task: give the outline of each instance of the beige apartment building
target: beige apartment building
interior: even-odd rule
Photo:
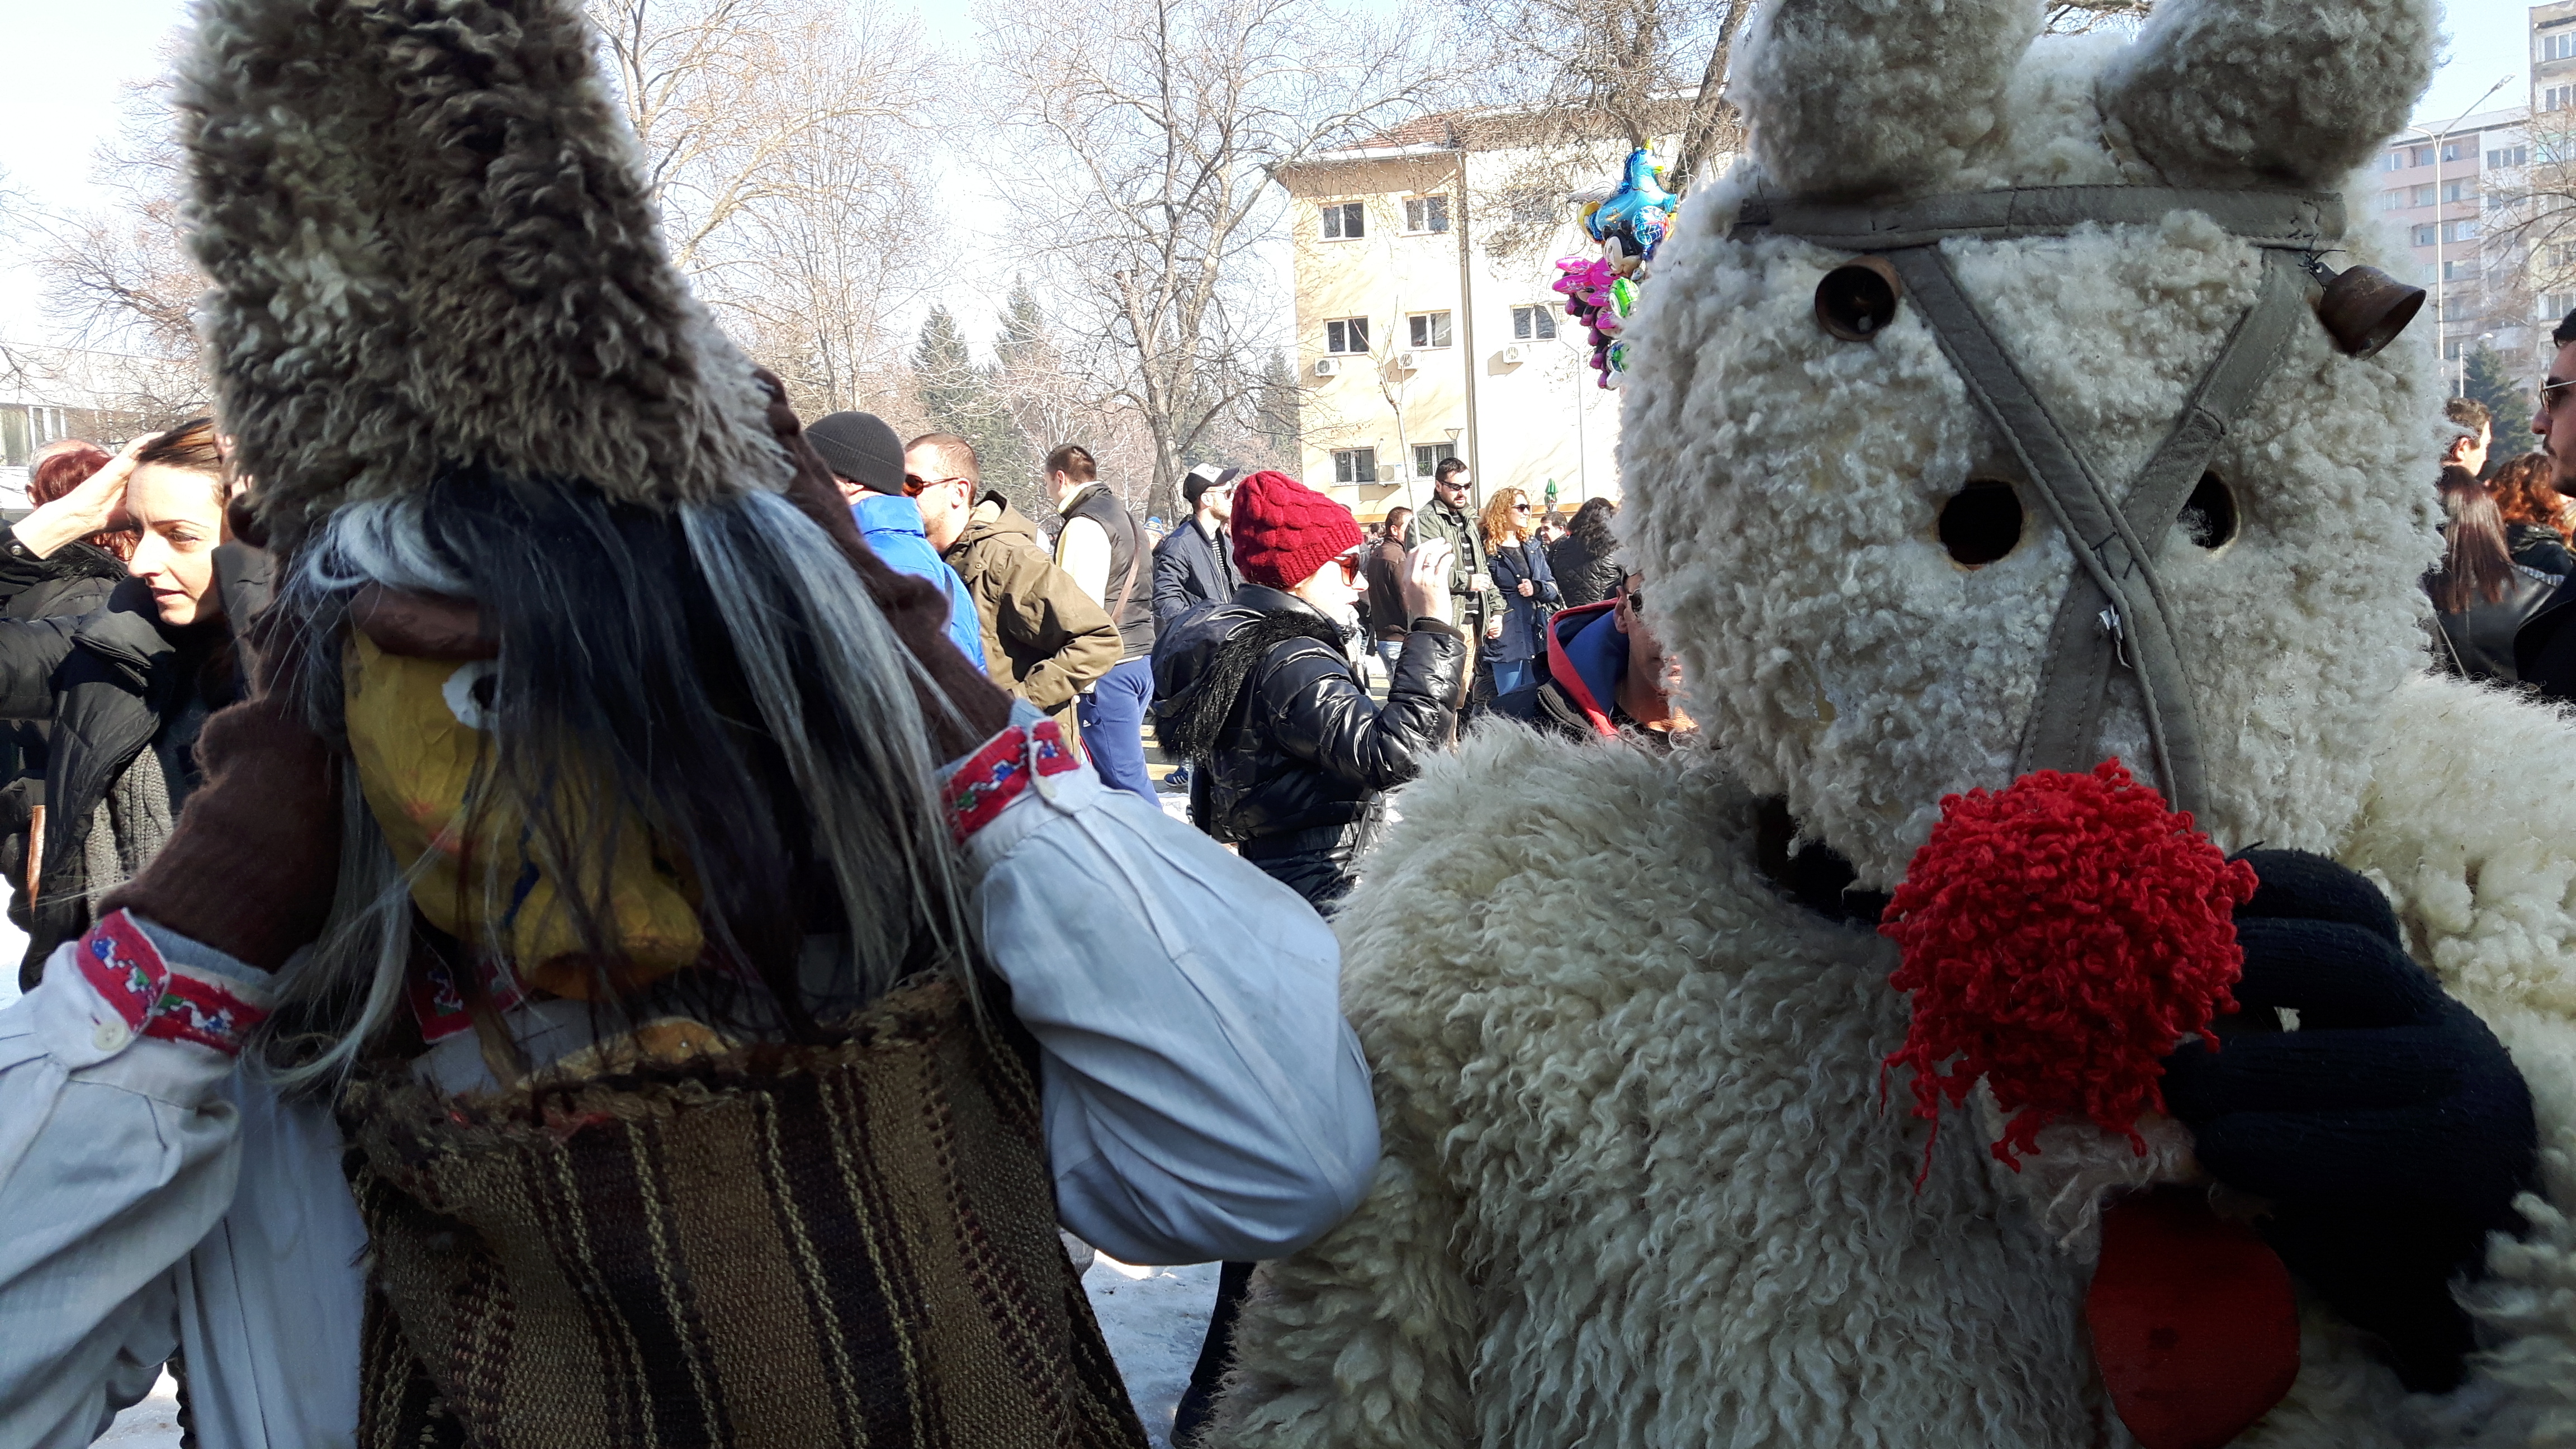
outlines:
[[[1489,488],[1515,485],[1540,498],[1554,482],[1559,507],[1569,513],[1585,497],[1617,494],[1618,393],[1596,387],[1583,332],[1564,315],[1554,258],[1596,249],[1573,222],[1577,208],[1566,194],[1526,189],[1504,202],[1522,159],[1509,149],[1478,149],[1449,117],[1430,119],[1279,173],[1291,201],[1303,479],[1373,522],[1395,505],[1420,506],[1438,462],[1454,455],[1470,462],[1479,502]],[[1549,214],[1558,218],[1546,243],[1495,256],[1486,239],[1506,225],[1525,236],[1545,231]],[[1596,181],[1604,188],[1616,182],[1621,154],[1604,154]]]

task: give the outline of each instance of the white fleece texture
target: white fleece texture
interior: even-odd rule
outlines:
[[[2009,457],[1910,308],[1871,343],[1838,343],[1815,324],[1814,285],[1842,257],[1790,238],[1730,242],[1726,224],[1749,193],[1864,196],[2036,184],[2331,184],[2404,112],[2432,43],[2423,0],[2300,9],[2272,0],[2168,0],[2138,49],[2098,37],[2020,45],[2029,7],[1818,0],[1784,0],[1746,62],[1755,159],[1689,202],[1636,321],[1622,447],[1625,535],[1643,558],[1656,630],[1681,651],[1705,741],[1668,757],[1490,727],[1426,770],[1342,915],[1345,1002],[1374,1067],[1387,1156],[1360,1211],[1308,1251],[1265,1268],[1244,1318],[1219,1442],[1240,1446],[2073,1446],[2130,1442],[2101,1400],[2079,1318],[2093,1248],[2079,1180],[2119,1170],[2085,1146],[2021,1179],[1991,1160],[1974,1111],[1948,1114],[1935,1143],[1879,1078],[1908,1021],[1888,942],[1792,905],[1752,867],[1752,802],[1772,793],[1879,887],[1898,880],[1950,791],[2006,785],[2071,557],[2034,495],[2013,552],[1970,571],[1937,542],[1940,504]],[[2210,465],[2235,494],[2241,531],[2213,551],[2175,531],[2160,561],[2202,723],[2211,797],[2203,822],[2223,844],[2318,849],[2384,883],[2422,960],[2498,1031],[2538,1100],[2546,1180],[2468,1298],[2494,1343],[2456,1394],[2410,1397],[2329,1309],[2307,1304],[2297,1384],[2238,1444],[2288,1448],[2576,1444],[2576,726],[2527,702],[2427,677],[2419,574],[2436,551],[2433,366],[2423,336],[2356,362],[2307,325]],[[2199,216],[2053,238],[1948,244],[1962,281],[2061,421],[2114,480],[2140,464],[2256,289],[2256,255]],[[2134,691],[2115,692],[2102,747],[2139,765],[2144,732]],[[2387,254],[2358,225],[2340,265]]]

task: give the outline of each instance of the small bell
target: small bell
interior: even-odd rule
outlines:
[[[1829,271],[1820,282],[1815,293],[1815,312],[1820,325],[1831,335],[1844,341],[1869,342],[1894,319],[1902,287],[1893,266],[1880,256],[1864,255]]]
[[[2324,288],[2314,304],[2319,317],[2341,351],[2356,358],[2371,358],[2405,329],[2424,305],[2427,295],[2424,289],[2403,284],[2382,270],[2362,265],[2337,272],[2310,256],[2302,265]]]

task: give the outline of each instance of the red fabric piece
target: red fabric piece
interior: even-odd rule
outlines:
[[[2102,1252],[2085,1306],[2096,1359],[2115,1410],[2143,1449],[2216,1449],[2229,1443],[2286,1396],[2300,1368],[2298,1311],[2288,1271],[2276,1254],[2245,1224],[2221,1220],[2209,1210],[2204,1189],[2171,1186],[2125,1199],[2104,1212]]]
[[[1050,719],[1025,727],[1013,726],[994,737],[954,770],[943,787],[943,803],[953,839],[960,845],[993,821],[1038,778],[1079,770],[1080,762],[1064,741],[1059,723]]]
[[[1247,581],[1287,591],[1309,578],[1328,561],[1360,546],[1364,535],[1349,509],[1281,472],[1263,470],[1237,482],[1229,521],[1237,570]]]
[[[1943,815],[1895,892],[1880,931],[1900,945],[1903,961],[1890,983],[1914,997],[1906,1044],[1886,1062],[1914,1069],[1915,1116],[1935,1121],[1942,1099],[1958,1104],[1983,1077],[2012,1119],[1992,1152],[2009,1166],[2036,1148],[2035,1133],[2059,1116],[2080,1116],[2145,1150],[2132,1125],[2142,1113],[2163,1111],[2161,1059],[2193,1035],[2218,1047],[2208,1022],[2237,1008],[2230,989],[2243,971],[2231,911],[2252,897],[2258,882],[2249,864],[2228,860],[2194,825],[2112,759],[2088,775],[2035,771],[1998,793],[1977,790],[1943,799]]]

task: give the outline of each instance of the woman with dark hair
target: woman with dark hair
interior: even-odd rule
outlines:
[[[136,441],[0,535],[0,593],[31,590],[96,562],[81,551],[107,556],[99,540],[130,530],[130,555],[95,606],[83,613],[0,620],[0,718],[44,724],[51,739],[43,765],[44,825],[29,843],[23,881],[29,942],[20,980],[31,987],[55,947],[89,929],[98,897],[139,870],[160,847],[200,774],[193,747],[206,716],[241,697],[247,673],[237,630],[267,598],[266,556],[231,541],[227,510],[231,487],[213,421],[201,417]]]
[[[1533,662],[1545,652],[1545,625],[1562,598],[1546,553],[1534,536],[1532,505],[1523,489],[1503,488],[1491,495],[1480,519],[1494,584],[1506,604],[1500,633],[1487,652],[1491,663],[1495,698],[1514,693],[1529,683]]]
[[[2576,569],[2576,556],[2570,553],[2569,503],[2555,487],[2552,464],[2546,455],[2534,452],[2510,459],[2497,468],[2487,484],[2504,524],[2507,544],[2517,565],[2544,574],[2562,576]]]
[[[1565,536],[1548,548],[1551,569],[1568,608],[1583,607],[1613,596],[1624,576],[1618,557],[1618,544],[1611,525],[1618,509],[1615,502],[1607,498],[1593,498],[1578,506]]]
[[[2483,485],[2456,468],[2443,474],[2441,494],[2446,515],[2444,559],[2424,580],[2437,613],[2439,653],[2447,670],[2471,679],[2517,680],[2512,642],[2521,624],[2546,601],[2562,578],[2517,564],[2498,503]]]

